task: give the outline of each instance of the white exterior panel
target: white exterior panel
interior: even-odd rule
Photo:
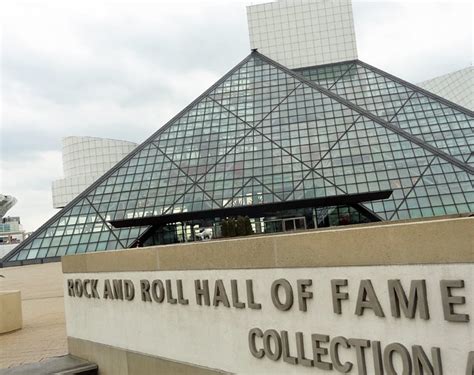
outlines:
[[[470,67],[456,71],[419,83],[418,86],[449,100],[457,104],[474,111],[474,67],[470,66]]]
[[[277,2],[255,5],[247,7],[247,13],[250,43],[251,47],[289,68],[297,68],[356,59],[357,55],[356,41],[352,9],[352,4],[350,0],[336,0],[332,1],[318,0],[282,0]]]
[[[62,208],[133,150],[138,145],[127,141],[90,137],[81,137],[71,136],[63,139],[63,148],[62,153],[64,174],[65,178],[57,180],[52,182],[53,206],[56,208]]]

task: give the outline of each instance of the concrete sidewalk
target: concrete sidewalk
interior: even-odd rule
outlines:
[[[0,279],[0,290],[20,290],[22,295],[23,323],[23,329],[8,333],[0,334],[0,368],[6,368],[39,361],[52,357],[67,354],[67,343],[65,323],[61,263],[53,263],[7,268],[1,268],[0,273],[5,277]]]

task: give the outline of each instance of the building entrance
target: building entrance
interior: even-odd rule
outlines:
[[[306,223],[306,218],[304,217],[297,217],[293,218],[283,219],[283,231],[288,231],[303,230],[307,228]]]

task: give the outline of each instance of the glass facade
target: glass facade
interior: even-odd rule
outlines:
[[[298,71],[337,94],[331,95],[255,51],[204,94],[147,140],[15,249],[4,261],[9,262],[49,258],[70,254],[130,247],[150,228],[145,226],[120,229],[112,227],[109,221],[153,217],[171,214],[244,206],[392,190],[392,196],[384,201],[365,203],[366,208],[386,220],[470,212],[474,211],[473,173],[469,166],[454,165],[441,153],[436,153],[423,142],[429,143],[461,159],[466,151],[460,140],[466,140],[465,126],[472,125],[473,117],[426,98],[401,84],[376,74],[354,62]],[[318,221],[327,221],[341,225],[359,220],[361,214],[352,207],[331,207],[313,212]],[[386,126],[386,122],[392,122],[424,140],[419,144]],[[445,150],[433,140],[437,130],[426,125],[434,121],[443,129]],[[281,224],[298,228],[303,221],[294,218]],[[155,236],[169,237],[169,228]],[[311,213],[304,220],[304,227],[312,220]],[[455,121],[461,129],[450,128]],[[377,116],[367,116],[366,110]]]
[[[406,131],[410,134],[465,163],[469,163],[473,166],[474,160],[469,159],[474,149],[474,118],[471,112],[467,109],[463,111],[456,106],[449,106],[445,101],[439,100],[434,96],[429,96],[424,92],[414,87],[369,65],[359,61],[355,61],[327,66],[320,68],[316,67],[304,68],[295,71],[312,81],[328,89],[339,96],[374,114],[381,119]]]

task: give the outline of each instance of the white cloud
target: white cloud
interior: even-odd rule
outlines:
[[[3,162],[0,183],[0,191],[18,198],[18,202],[8,213],[8,215],[21,217],[21,221],[25,229],[29,231],[34,230],[57,212],[52,206],[51,181],[60,176],[62,172],[61,159],[61,153],[57,151],[38,152],[33,159],[26,159],[7,162]]]
[[[454,1],[434,2],[430,1],[378,2],[363,2],[355,1],[353,5],[358,49],[360,59],[407,80],[416,83],[448,72],[467,67],[472,64],[473,52],[473,16],[474,4],[469,1]]]
[[[233,3],[180,1],[164,3],[152,1],[83,1],[79,2],[45,1],[39,2],[14,0],[0,2],[1,42],[1,160],[1,192],[16,196],[20,202],[8,214],[20,215],[27,230],[34,230],[56,211],[52,209],[50,185],[54,179],[61,177],[61,138],[70,135],[85,135],[123,139],[140,142],[157,130],[249,52],[246,31],[245,7],[242,1]]]

